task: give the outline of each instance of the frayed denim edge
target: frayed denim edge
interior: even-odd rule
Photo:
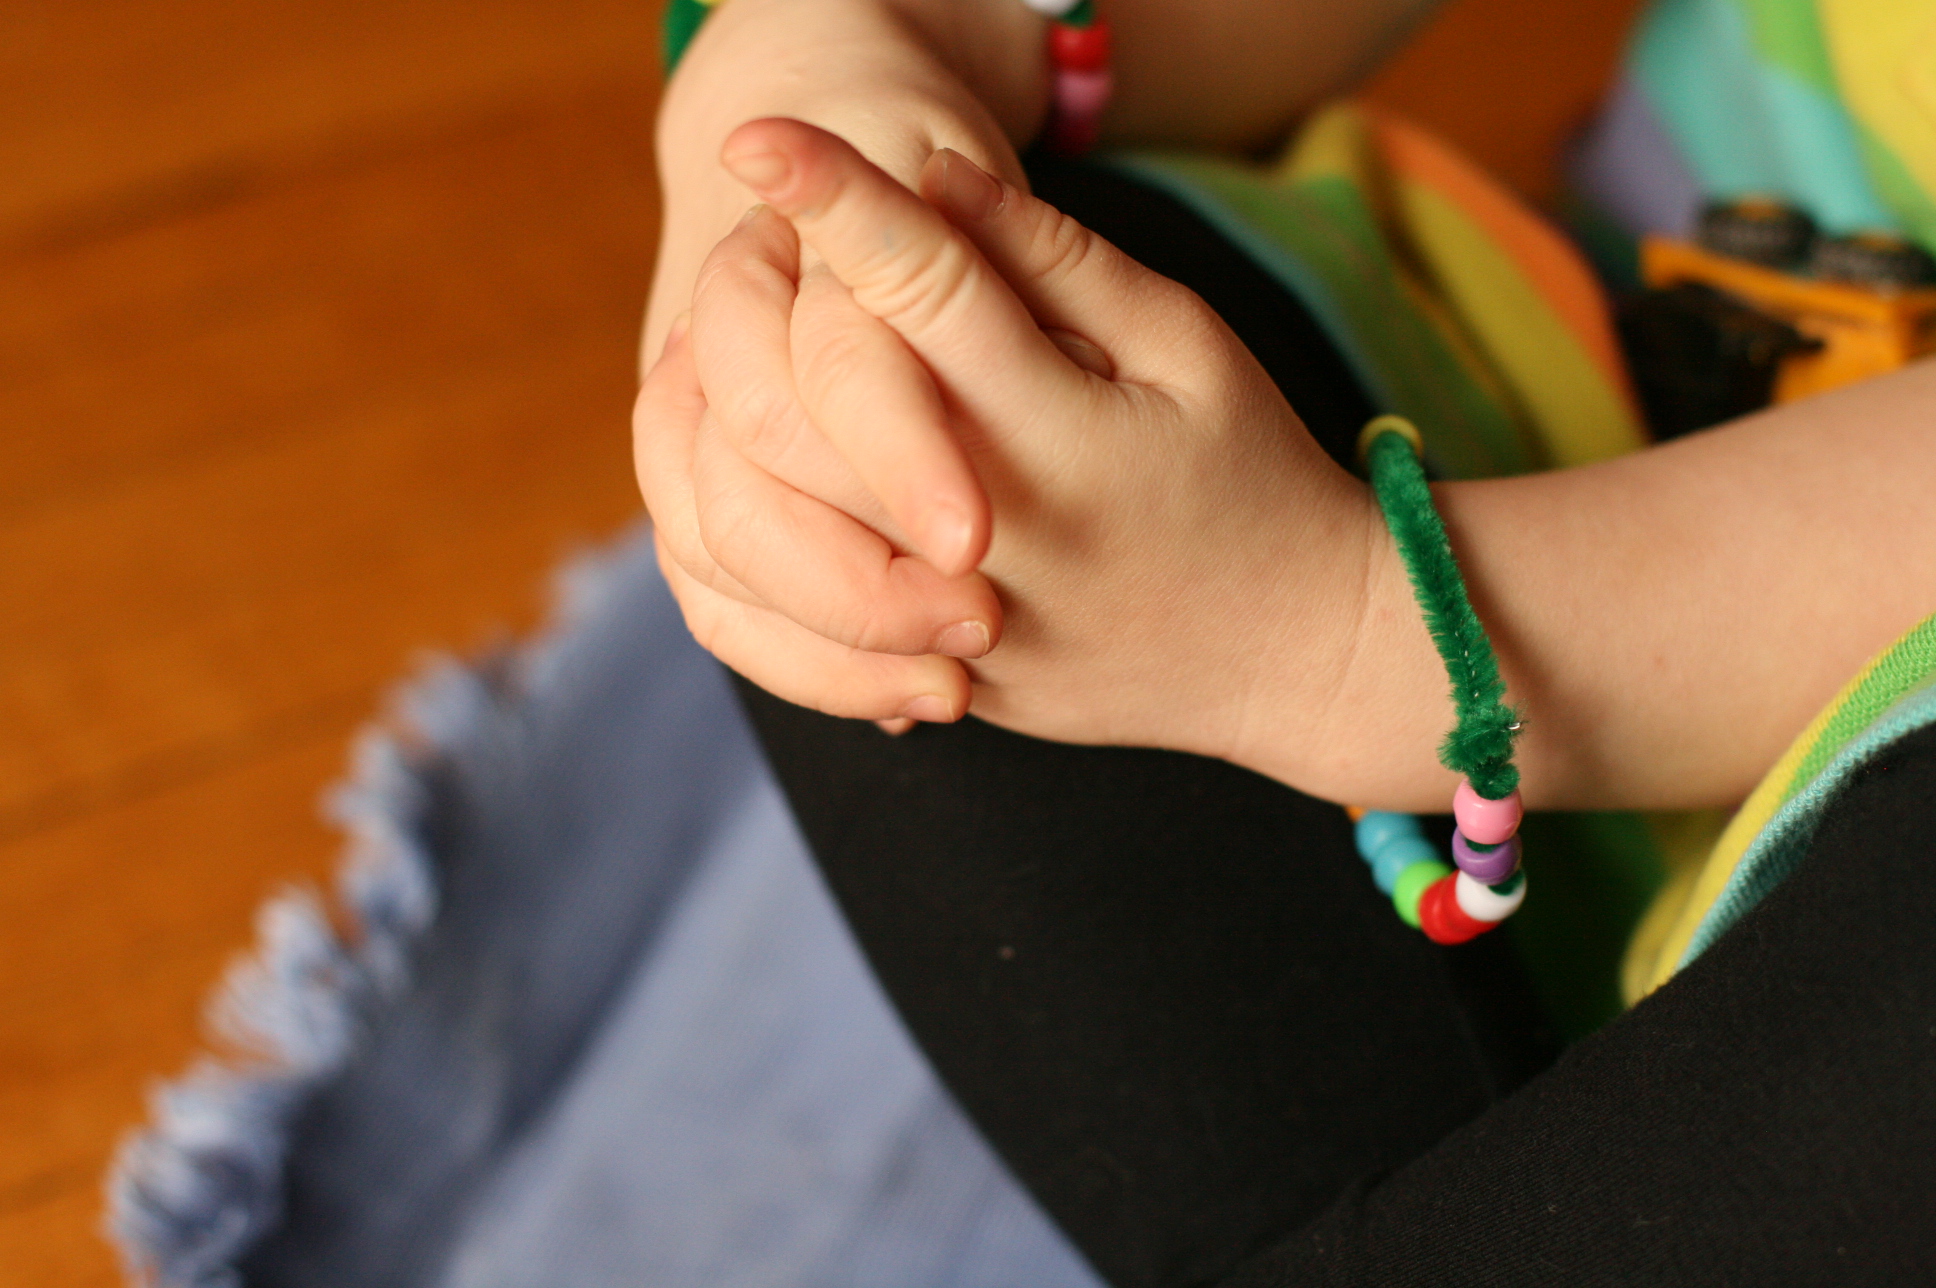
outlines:
[[[410,948],[437,917],[439,891],[433,858],[422,839],[429,802],[426,772],[478,728],[487,711],[507,700],[499,675],[510,678],[513,704],[548,686],[572,629],[597,611],[649,533],[639,532],[569,562],[555,580],[552,620],[536,641],[512,654],[507,667],[466,666],[447,657],[432,658],[390,703],[396,717],[358,737],[349,781],[327,793],[325,811],[349,838],[336,885],[347,934],[338,932],[314,888],[289,888],[267,901],[257,915],[257,945],[230,968],[207,1007],[208,1027],[231,1054],[199,1056],[185,1073],[150,1093],[150,1123],[123,1139],[106,1179],[105,1233],[118,1247],[131,1282],[166,1288],[239,1288],[238,1262],[279,1221],[288,1134],[301,1110],[354,1055],[373,1005],[410,987]]]

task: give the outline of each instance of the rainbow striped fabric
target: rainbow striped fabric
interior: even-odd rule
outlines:
[[[1692,220],[1697,199],[1773,193],[1808,211],[1831,234],[1889,230],[1936,249],[1936,49],[1936,7],[1927,0],[1658,0],[1636,31],[1623,80],[1601,133],[1627,153],[1621,192],[1607,192],[1608,203],[1618,210],[1651,193],[1658,210],[1636,210],[1635,231],[1680,231]]]
[[[1425,430],[1427,462],[1442,477],[1481,477],[1582,464],[1636,450],[1647,443],[1599,281],[1570,241],[1477,168],[1413,125],[1363,105],[1346,102],[1317,114],[1278,161],[1265,167],[1198,155],[1132,153],[1103,159],[1184,202],[1310,307],[1380,409],[1404,415]],[[1529,831],[1528,861],[1541,894],[1515,922],[1514,932],[1565,1029],[1588,1031],[1686,965],[1794,867],[1827,800],[1860,762],[1915,725],[1936,720],[1936,618],[1930,619],[1864,670],[1802,736],[1730,823],[1726,816],[1549,815]],[[1635,64],[1644,69],[1675,41],[1673,23],[1737,0],[1668,0],[1638,33]],[[1912,202],[1890,199],[1891,223],[1921,232]],[[1741,13],[1808,8],[1799,0],[1745,0]],[[1936,134],[1920,154],[1936,164]],[[1705,191],[1728,190],[1704,172]],[[1936,5],[1921,4],[1931,23],[1936,37]],[[1877,205],[1849,217],[1870,220]]]

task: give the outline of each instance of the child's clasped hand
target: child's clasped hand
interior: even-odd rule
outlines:
[[[1375,580],[1390,575],[1375,509],[1365,491],[1322,453],[1262,368],[1208,305],[1052,208],[946,150],[936,152],[911,193],[833,135],[791,120],[746,124],[727,139],[723,161],[762,201],[716,249],[699,275],[689,322],[675,328],[642,389],[635,424],[641,485],[656,523],[661,562],[698,640],[736,670],[780,696],[839,716],[949,721],[969,712],[1024,732],[1064,740],[1170,746],[1240,760],[1263,722],[1296,718],[1320,748],[1353,667]]]

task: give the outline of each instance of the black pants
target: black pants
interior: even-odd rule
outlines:
[[[1117,1288],[1202,1284],[1903,1284],[1936,1281],[1936,733],[1906,738],[1836,804],[1802,870],[1684,974],[1617,1022],[1558,1056],[1502,935],[1444,951],[1403,927],[1370,882],[1340,810],[1223,763],[1167,752],[1051,745],[970,721],[890,739],[869,725],[820,717],[741,686],[745,702],[822,868],[885,987],[941,1075],[1014,1172]],[[1038,166],[1041,194],[1210,300],[1256,352],[1329,451],[1342,456],[1371,407],[1297,302],[1169,199],[1094,169]]]

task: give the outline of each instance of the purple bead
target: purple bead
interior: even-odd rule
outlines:
[[[1515,836],[1490,849],[1480,849],[1467,839],[1462,832],[1454,830],[1452,842],[1452,854],[1457,867],[1477,881],[1488,886],[1505,881],[1518,867],[1520,855],[1520,840]]]

